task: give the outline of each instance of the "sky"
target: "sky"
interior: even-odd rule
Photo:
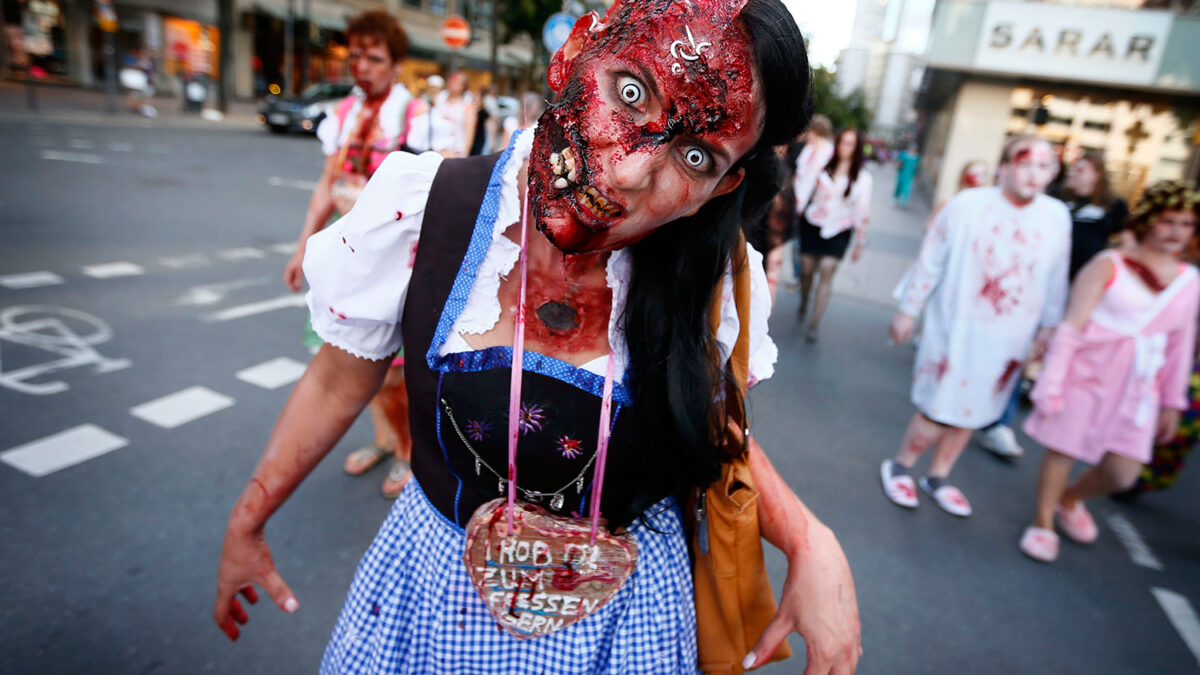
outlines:
[[[829,67],[833,66],[840,51],[848,46],[850,41],[856,3],[852,0],[783,0],[785,5],[796,19],[801,31],[810,41],[810,61]]]

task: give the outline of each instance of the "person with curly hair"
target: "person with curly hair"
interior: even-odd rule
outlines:
[[[1187,392],[1195,346],[1200,298],[1200,273],[1181,259],[1194,240],[1200,203],[1200,194],[1188,183],[1178,181],[1157,183],[1146,191],[1129,223],[1138,244],[1128,251],[1102,251],[1083,267],[1074,284],[1065,318],[1055,333],[1041,374],[1030,396],[1036,408],[1023,427],[1030,436],[1048,448],[1039,473],[1036,515],[1020,539],[1019,550],[1037,561],[1053,562],[1060,551],[1055,525],[1075,543],[1090,544],[1099,536],[1096,523],[1084,504],[1085,500],[1130,489],[1151,457],[1152,445],[1173,438],[1179,426],[1181,412],[1189,407]],[[1068,476],[1076,460],[1093,466],[1068,486]]]

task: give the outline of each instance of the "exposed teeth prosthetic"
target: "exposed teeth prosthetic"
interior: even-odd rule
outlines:
[[[614,218],[621,215],[621,210],[613,205],[606,199],[593,187],[588,184],[575,192],[581,203],[585,204],[593,212],[603,217],[610,218]]]
[[[565,189],[572,183],[577,182],[577,176],[575,158],[572,148],[568,147],[561,151],[561,153],[552,153],[550,156],[551,167],[554,175],[559,176],[553,183],[554,187],[558,189]]]

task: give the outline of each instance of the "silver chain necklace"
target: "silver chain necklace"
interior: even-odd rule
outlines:
[[[576,476],[557,490],[553,492],[542,492],[525,489],[518,485],[514,486],[528,502],[537,503],[546,496],[550,498],[549,506],[553,510],[558,511],[562,509],[565,501],[564,492],[574,483],[577,494],[582,494],[584,483],[584,477],[596,458],[596,450],[592,454],[584,466]],[[475,461],[475,471],[477,475],[481,475],[481,469],[485,468],[498,479],[498,491],[502,493],[506,490],[507,481],[505,477],[494,469],[473,447],[457,423],[453,415],[452,408],[444,398],[440,400],[450,422],[460,440],[473,456]]]

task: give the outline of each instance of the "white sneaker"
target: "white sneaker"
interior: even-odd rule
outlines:
[[[1001,457],[1010,458],[1018,458],[1023,456],[1024,450],[1017,441],[1015,433],[1010,426],[999,424],[979,432],[977,439],[978,444],[982,447]]]

